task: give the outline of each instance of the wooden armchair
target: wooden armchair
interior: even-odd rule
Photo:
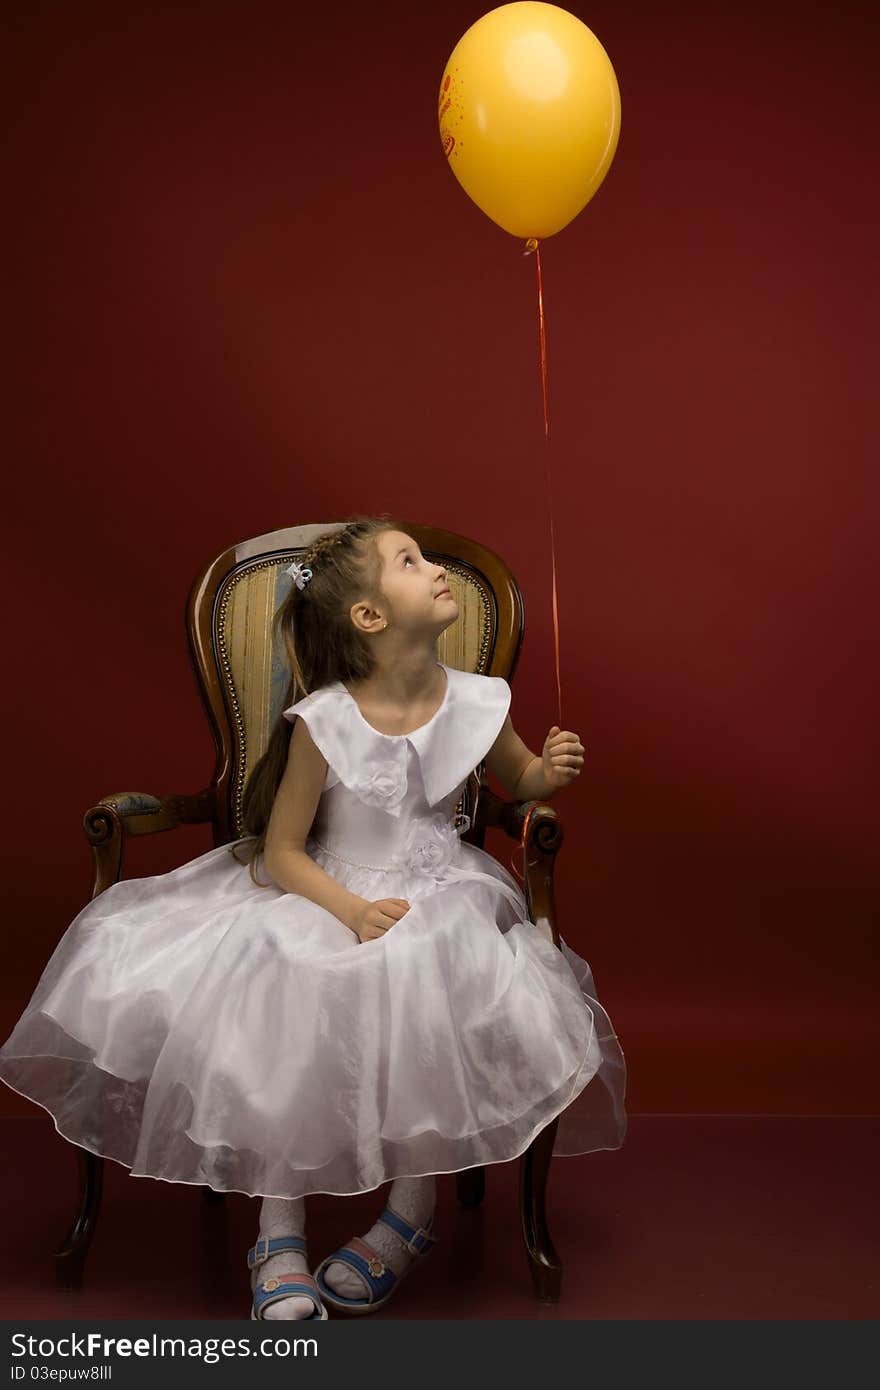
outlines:
[[[94,898],[121,877],[125,838],[171,830],[185,823],[211,823],[216,846],[240,836],[242,797],[248,775],[264,749],[287,692],[290,671],[271,643],[272,617],[292,582],[283,571],[323,532],[345,523],[324,523],[282,529],[240,543],[217,557],[194,582],[187,603],[187,633],[192,663],[215,741],[216,763],[210,786],[194,794],[164,796],[125,792],[104,797],[84,816],[84,827],[95,856]],[[443,562],[461,616],[439,639],[438,658],[448,666],[513,679],[523,634],[523,600],[514,577],[500,557],[469,538],[432,527],[405,524],[427,558]],[[562,825],[554,808],[534,802],[514,803],[499,799],[484,783],[484,763],[472,772],[458,808],[472,818],[464,839],[482,848],[487,827],[499,827],[518,843],[526,826],[526,895],[531,921],[546,920],[555,946],[559,946],[553,895],[553,864],[562,840]],[[555,1118],[520,1157],[520,1208],[526,1253],[537,1297],[544,1302],[559,1301],[562,1268],[545,1223],[545,1191],[557,1125]],[[81,1285],[86,1255],[96,1227],[102,1194],[103,1157],[78,1147],[80,1185],[78,1209],[68,1235],[54,1256],[57,1279],[67,1288]],[[464,1207],[479,1206],[485,1192],[485,1168],[477,1167],[457,1173],[457,1194]],[[204,1188],[206,1200],[220,1202],[225,1194]]]

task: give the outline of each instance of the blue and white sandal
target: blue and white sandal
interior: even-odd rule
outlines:
[[[323,1306],[314,1277],[307,1273],[292,1273],[268,1279],[254,1287],[251,1320],[264,1320],[264,1310],[272,1304],[288,1297],[301,1296],[310,1298],[314,1304],[314,1312],[306,1320],[328,1320],[327,1309]],[[304,1237],[288,1236],[269,1239],[261,1236],[247,1255],[248,1268],[253,1271],[261,1266],[272,1256],[287,1251],[306,1253],[306,1242]]]
[[[315,1270],[315,1281],[323,1302],[340,1311],[355,1314],[374,1312],[386,1303],[401,1280],[418,1262],[413,1259],[399,1277],[390,1269],[379,1254],[361,1238],[355,1237],[345,1246],[325,1258]],[[424,1228],[413,1228],[387,1205],[378,1219],[401,1237],[410,1253],[425,1258],[437,1241],[431,1234],[433,1214]],[[353,1299],[342,1296],[327,1286],[323,1278],[323,1271],[334,1262],[340,1262],[355,1271],[364,1281],[369,1296],[365,1299]]]

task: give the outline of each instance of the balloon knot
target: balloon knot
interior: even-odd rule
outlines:
[[[529,238],[526,243],[526,251],[522,254],[526,255],[534,253],[537,249],[540,241],[536,238]]]

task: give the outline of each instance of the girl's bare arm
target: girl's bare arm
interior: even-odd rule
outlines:
[[[326,776],[327,762],[314,743],[304,719],[297,718],[290,741],[286,768],[277,792],[268,824],[264,855],[265,870],[282,891],[302,895],[329,911],[350,929],[365,900],[347,889],[324,870],[304,850],[312,826]]]
[[[498,778],[508,793],[517,800],[548,800],[561,788],[568,785],[579,775],[584,762],[584,747],[576,733],[561,730],[555,725],[550,729],[540,756],[534,755],[515,731],[509,713],[496,740],[486,757],[486,765]]]

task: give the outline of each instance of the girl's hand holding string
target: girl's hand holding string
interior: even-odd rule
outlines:
[[[394,898],[388,898],[375,901],[362,900],[348,924],[358,937],[361,943],[381,937],[409,910],[410,904],[405,900]]]
[[[545,741],[542,756],[543,773],[552,790],[558,790],[568,785],[579,775],[584,762],[584,747],[575,733],[560,730],[559,726],[552,726]]]

